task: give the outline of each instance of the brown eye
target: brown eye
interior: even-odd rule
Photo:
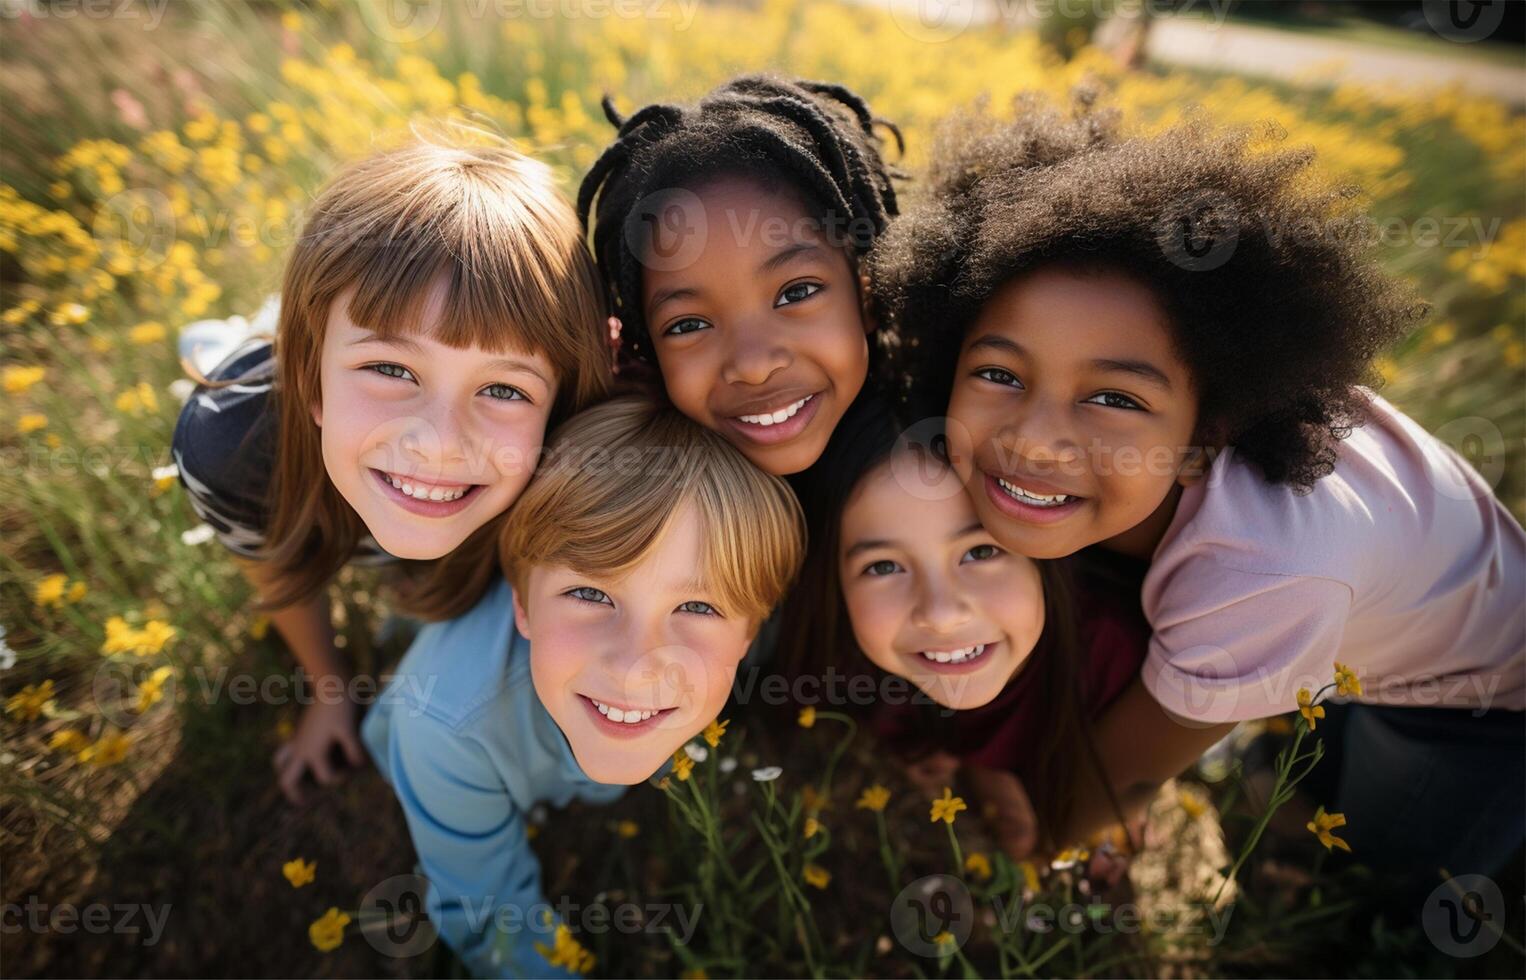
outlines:
[[[973,547],[965,553],[964,559],[970,561],[986,561],[1001,555],[1003,550],[992,544],[981,544]]]
[[[812,282],[798,282],[786,286],[781,292],[775,307],[796,303],[810,297],[823,288],[821,284]]]

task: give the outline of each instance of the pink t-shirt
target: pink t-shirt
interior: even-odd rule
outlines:
[[[1339,444],[1336,468],[1306,495],[1266,482],[1255,467],[1227,452],[1214,461],[1208,479],[1184,491],[1170,527],[1156,549],[1141,596],[1153,634],[1141,677],[1160,705],[1177,715],[1216,723],[1264,717],[1293,710],[1300,687],[1316,691],[1331,680],[1336,659],[1353,669],[1364,687],[1359,701],[1381,704],[1526,710],[1526,534],[1471,465],[1385,401],[1373,395],[1371,419]]]

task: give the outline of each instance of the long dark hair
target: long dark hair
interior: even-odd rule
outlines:
[[[919,450],[944,456],[940,432],[906,432],[883,397],[870,393],[859,397],[845,414],[817,464],[790,479],[806,515],[810,549],[801,573],[781,611],[781,667],[790,677],[819,676],[834,671],[846,674],[883,673],[866,660],[856,643],[843,594],[838,566],[843,512],[856,486],[869,472],[887,460],[903,438],[919,443]],[[1034,746],[1028,790],[1040,822],[1040,839],[1047,848],[1062,846],[1054,837],[1067,823],[1074,808],[1081,757],[1101,775],[1083,697],[1082,665],[1085,661],[1077,614],[1077,578],[1082,566],[1074,559],[1036,561],[1044,589],[1045,627],[1022,671],[1035,673],[1042,699],[1039,743]],[[905,753],[912,756],[936,748],[953,723],[948,710],[919,697],[921,716],[917,720],[918,739]]]

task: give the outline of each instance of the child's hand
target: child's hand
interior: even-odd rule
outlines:
[[[1038,842],[1038,821],[1035,809],[1020,779],[1013,772],[977,765],[965,765],[964,771],[975,797],[995,839],[1005,854],[1015,862],[1030,858]]]
[[[917,759],[906,766],[906,777],[925,795],[932,797],[940,796],[944,787],[952,786],[960,764],[958,759],[949,753],[938,751]]]
[[[303,710],[294,736],[275,751],[273,761],[281,790],[291,803],[299,805],[303,802],[302,780],[309,771],[319,785],[328,786],[343,777],[345,764],[355,767],[363,765],[366,757],[358,736],[355,708],[347,698],[336,702],[317,701]]]

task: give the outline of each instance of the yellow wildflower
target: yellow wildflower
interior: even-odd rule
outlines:
[[[167,334],[166,329],[163,324],[152,321],[148,321],[136,325],[128,331],[128,336],[131,342],[138,345],[147,345],[157,343],[163,340]]]
[[[1195,820],[1201,817],[1206,811],[1206,804],[1197,793],[1186,790],[1180,790],[1178,796],[1178,800],[1182,808],[1190,818]]]
[[[1051,867],[1057,870],[1068,868],[1087,861],[1090,856],[1090,851],[1083,847],[1069,847],[1061,850],[1051,863]]]
[[[813,706],[806,706],[801,709],[798,716],[798,723],[800,727],[809,729],[814,726],[816,719],[816,708]]]
[[[45,369],[39,366],[7,366],[0,374],[0,383],[8,394],[16,394],[23,393],[36,384],[42,381],[45,375]]]
[[[48,419],[46,415],[34,413],[22,414],[17,420],[17,430],[19,434],[24,435],[46,428],[48,424]]]
[[[984,853],[974,852],[966,857],[964,868],[966,872],[982,881],[989,880],[992,876],[992,869],[989,859]]]
[[[586,973],[592,970],[596,962],[596,958],[573,937],[569,928],[564,924],[558,923],[554,935],[554,947],[548,947],[544,943],[536,942],[533,947],[554,967],[562,967],[575,973]]]
[[[38,582],[34,589],[34,600],[37,605],[44,607],[57,607],[62,605],[65,597],[68,578],[65,574],[59,573],[46,576]]]
[[[937,934],[933,939],[933,944],[937,946],[952,945],[956,942],[955,938],[951,932],[946,930]]]
[[[315,881],[316,863],[307,861],[299,857],[284,863],[282,867],[282,874],[294,888],[300,888]]]
[[[730,721],[717,719],[706,726],[702,733],[703,738],[711,748],[717,748]]]
[[[121,392],[115,400],[115,406],[117,410],[126,414],[137,414],[157,412],[159,407],[157,396],[153,388],[145,382],[141,382]]]
[[[673,773],[679,781],[685,781],[690,777],[695,761],[681,748],[673,755]]]
[[[640,831],[640,827],[635,821],[627,820],[623,820],[618,822],[615,829],[618,836],[623,839],[633,839],[639,835]]]
[[[250,625],[249,634],[251,638],[257,641],[263,640],[268,633],[270,625],[270,620],[268,616],[261,615],[256,617]]]
[[[832,875],[825,869],[813,863],[807,863],[803,869],[802,876],[806,883],[818,889],[824,889],[828,887]]]
[[[801,788],[802,809],[809,814],[818,814],[823,810],[829,808],[831,802],[824,798],[813,785],[808,784]]]
[[[163,699],[163,684],[173,675],[173,669],[168,666],[161,666],[153,671],[151,675],[139,686],[135,709],[139,714]]]
[[[1300,713],[1308,725],[1310,732],[1314,731],[1316,727],[1316,719],[1325,717],[1325,708],[1312,704],[1312,695],[1308,688],[1302,688],[1297,695],[1297,701]]]
[[[1039,891],[1041,886],[1038,868],[1032,861],[1025,860],[1019,863],[1018,868],[1023,878],[1025,891],[1035,893]]]
[[[821,825],[819,821],[815,816],[805,818],[803,829],[803,839],[809,839],[815,836],[821,830]]]
[[[1313,821],[1307,823],[1307,829],[1316,836],[1319,840],[1328,850],[1336,846],[1350,853],[1351,849],[1347,842],[1333,835],[1332,831],[1347,824],[1346,815],[1337,813],[1333,814],[1327,813],[1321,805],[1317,810]]]
[[[1351,668],[1339,662],[1334,662],[1334,677],[1337,694],[1343,696],[1353,695],[1360,696],[1363,692],[1360,680]]]
[[[342,944],[346,926],[350,923],[351,918],[348,914],[340,912],[336,907],[330,907],[321,917],[310,924],[308,931],[310,942],[321,952],[330,952]]]
[[[54,733],[49,742],[49,749],[73,753],[80,753],[90,745],[89,739],[83,732],[73,729],[64,729]]]
[[[57,326],[76,325],[85,321],[89,315],[88,309],[80,303],[66,303],[53,310],[49,315],[49,320],[52,325]]]
[[[952,825],[958,813],[968,809],[962,798],[953,795],[951,788],[945,787],[943,797],[932,802],[930,813],[930,820],[935,822],[941,819],[947,824]]]
[[[856,808],[870,810],[876,812],[882,812],[888,803],[890,796],[890,791],[882,785],[874,784],[864,789],[855,804]]]
[[[75,581],[69,585],[68,589],[65,595],[65,600],[71,604],[77,603],[83,599],[89,590],[83,581]]]
[[[98,767],[102,767],[118,764],[125,759],[131,744],[131,738],[127,734],[114,730],[109,730],[93,744],[79,753],[79,761],[88,762]]]
[[[55,694],[53,681],[49,679],[38,685],[27,685],[7,699],[5,708],[6,712],[24,722],[33,721],[50,707]]]

